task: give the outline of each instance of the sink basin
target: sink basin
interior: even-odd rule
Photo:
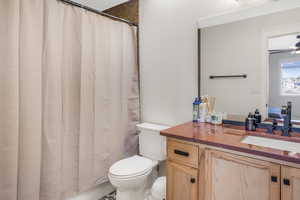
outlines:
[[[252,136],[247,136],[240,142],[243,143],[248,144],[265,147],[281,150],[285,151],[289,151],[295,153],[300,153],[300,143],[287,141],[275,139],[266,138],[262,137]]]

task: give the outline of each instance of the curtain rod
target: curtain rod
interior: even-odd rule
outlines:
[[[84,5],[78,3],[71,0],[58,0],[64,3],[72,5],[89,11],[103,16],[106,17],[110,18],[110,19],[126,23],[132,26],[138,26],[137,24],[129,21],[112,15],[102,12],[90,7],[88,7]]]

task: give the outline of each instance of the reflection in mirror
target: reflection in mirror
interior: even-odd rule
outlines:
[[[288,101],[292,102],[292,120],[300,120],[300,33],[294,33],[292,34],[269,38],[268,44],[269,56],[269,95],[268,104],[269,118],[282,118],[281,114],[282,106],[286,105]]]
[[[211,26],[205,26],[201,28],[201,44],[199,50],[199,58],[201,66],[200,81],[199,87],[201,90],[201,94],[216,97],[216,110],[227,113],[227,119],[230,121],[237,121],[236,118],[241,119],[243,123],[249,112],[253,113],[258,108],[264,122],[268,117],[268,112],[269,108],[274,115],[278,114],[281,115],[281,109],[283,105],[287,105],[287,101],[292,101],[292,119],[300,120],[300,94],[297,95],[297,89],[299,84],[295,80],[291,91],[291,78],[295,79],[300,76],[290,70],[296,71],[300,61],[298,51],[296,51],[296,44],[300,45],[297,36],[300,35],[300,8],[289,10],[237,21]],[[217,78],[211,79],[211,76],[241,75],[246,74],[246,78]],[[272,124],[272,120],[266,123]],[[293,74],[290,78],[288,74]],[[281,124],[281,119],[277,122]],[[268,40],[270,44],[268,47]]]

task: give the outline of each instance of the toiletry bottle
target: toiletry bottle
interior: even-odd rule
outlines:
[[[196,123],[198,122],[199,112],[199,106],[200,102],[198,97],[196,97],[193,103],[193,122]]]
[[[208,109],[207,108],[207,103],[204,102],[200,100],[199,109],[199,111],[198,122],[202,122],[200,123],[206,122],[207,118]]]
[[[251,115],[251,113],[249,113],[245,120],[245,130],[248,130],[249,123],[249,119]]]
[[[256,109],[255,112],[254,116],[256,120],[256,123],[261,123],[261,119],[262,117],[258,109]]]
[[[256,129],[256,118],[255,120],[254,115],[251,114],[253,113],[249,113],[247,119],[246,117],[245,126],[245,130],[250,131],[255,131]]]

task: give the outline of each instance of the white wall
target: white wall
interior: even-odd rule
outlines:
[[[263,41],[263,34],[271,30],[280,29],[288,24],[300,24],[300,8],[292,10],[249,19],[233,23],[204,28],[202,32],[202,71],[201,90],[205,93],[217,97],[217,102],[216,106],[217,110],[226,112],[232,114],[236,114],[245,115],[256,108],[265,109],[266,97],[267,73],[263,71],[267,68],[263,64],[262,60],[264,55],[262,50],[264,45],[268,41]],[[245,73],[248,75],[248,79],[230,79],[210,80],[208,75],[238,74]]]
[[[208,1],[194,0],[140,0],[140,53],[141,77],[142,119],[145,121],[173,125],[191,120],[192,112],[192,103],[193,99],[197,94],[197,18],[219,11],[230,9],[237,6],[235,0],[212,0]]]

